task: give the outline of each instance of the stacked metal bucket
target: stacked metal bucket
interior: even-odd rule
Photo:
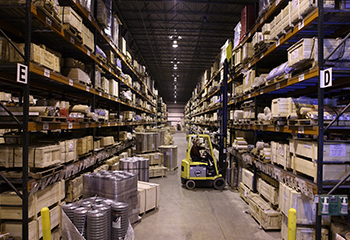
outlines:
[[[129,204],[129,220],[133,223],[137,221],[138,217],[137,178],[136,174],[124,171],[101,171],[96,173],[84,174],[83,177],[83,197],[88,198],[96,195],[105,198],[114,200],[120,202],[124,202]]]
[[[158,133],[149,132],[147,133],[136,133],[136,153],[142,153],[149,152],[153,152],[158,150],[158,142],[159,144],[158,137]]]
[[[141,157],[129,157],[127,158],[123,158],[119,160],[119,166],[120,170],[122,170],[130,172],[138,175],[138,180],[148,182],[149,180],[149,159]]]
[[[128,215],[129,209],[129,205],[126,203],[113,201],[113,200],[97,197],[91,197],[93,198],[84,199],[76,203],[70,203],[62,206],[63,210],[71,220],[78,230],[88,240],[106,240],[123,239],[126,235],[129,224]]]
[[[163,146],[159,146],[159,150],[164,156],[164,166],[168,168],[169,170],[173,170],[177,168],[177,146],[173,145],[161,145]]]

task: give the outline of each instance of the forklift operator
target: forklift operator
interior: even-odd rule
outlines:
[[[193,144],[191,148],[190,156],[193,162],[194,161],[205,161],[205,157],[201,156],[200,151],[201,150],[205,149],[205,147],[202,147],[198,145],[198,141],[199,140],[195,139],[193,140]]]

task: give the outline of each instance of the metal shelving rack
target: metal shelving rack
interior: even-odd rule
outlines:
[[[89,60],[95,64],[99,64],[103,69],[116,78],[130,89],[136,94],[155,107],[157,103],[155,103],[139,91],[135,89],[123,79],[116,74],[111,68],[104,64],[79,43],[75,42],[73,38],[54,22],[49,19],[43,12],[34,7],[32,0],[26,0],[25,5],[5,6],[5,8],[17,8],[22,9],[25,14],[25,35],[19,35],[24,38],[25,48],[24,55],[17,51],[24,59],[24,64],[28,66],[27,77],[27,83],[23,85],[23,89],[20,99],[23,97],[23,119],[22,123],[1,103],[0,108],[4,108],[13,119],[18,123],[14,124],[3,124],[1,128],[21,128],[23,141],[22,179],[8,180],[0,171],[0,176],[4,182],[8,184],[17,194],[22,200],[22,206],[12,205],[5,205],[8,207],[22,207],[22,239],[29,239],[28,224],[28,195],[54,182],[46,179],[43,184],[34,179],[30,179],[28,169],[29,135],[29,131],[79,129],[93,129],[92,133],[94,136],[96,128],[117,127],[119,133],[120,127],[144,124],[156,125],[157,122],[141,123],[106,122],[102,123],[91,122],[87,123],[69,123],[65,122],[59,123],[39,123],[30,121],[29,114],[29,93],[32,85],[35,86],[36,82],[32,83],[30,81],[33,75],[45,78],[49,75],[49,79],[65,88],[73,88],[79,91],[82,98],[92,99],[92,109],[95,109],[96,98],[105,101],[107,105],[117,104],[118,116],[122,107],[126,109],[132,109],[152,115],[158,114],[152,111],[134,104],[123,101],[118,98],[97,91],[82,84],[76,82],[30,61],[31,57],[32,25],[32,18],[33,16],[61,38],[65,40],[67,45],[73,45],[81,54],[85,54]],[[120,53],[118,48],[110,41],[97,24],[76,0],[70,0],[71,4],[76,7],[86,20],[88,20],[94,29],[95,45],[96,46],[98,34],[121,59],[123,66],[127,71],[131,72],[132,76],[143,84],[153,98],[156,97],[139,75],[130,65],[126,60],[125,56]],[[81,171],[103,161],[104,157],[116,154],[123,149],[131,146],[133,142],[129,142],[117,147],[109,147],[103,150],[101,154],[83,159],[70,165],[79,165],[79,171]],[[7,39],[14,48],[18,50],[15,46],[2,30],[0,26],[1,32]],[[73,173],[66,171],[65,174],[66,178],[71,177]],[[21,186],[23,192],[19,192],[14,185]],[[7,26],[3,25],[4,29],[9,30]],[[8,76],[1,75],[2,79]],[[50,90],[50,85],[46,87]],[[9,81],[13,81],[12,77]],[[92,83],[94,88],[94,80]]]

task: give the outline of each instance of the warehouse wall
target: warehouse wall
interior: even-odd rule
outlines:
[[[168,113],[168,122],[172,123],[171,124],[171,125],[175,125],[179,122],[181,123],[182,120],[184,116],[184,111],[185,105],[183,104],[169,104],[167,105]]]

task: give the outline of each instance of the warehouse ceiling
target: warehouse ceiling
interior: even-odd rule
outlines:
[[[241,10],[246,5],[255,3],[255,0],[211,0],[206,1],[202,0],[155,0],[151,1],[135,0],[114,0],[118,17],[120,18],[123,24],[124,31],[122,33],[127,40],[128,46],[131,50],[133,56],[137,59],[140,64],[145,65],[154,80],[160,95],[167,104],[173,103],[184,104],[191,98],[191,94],[206,69],[210,69],[227,39],[233,38],[233,30],[235,26],[240,20]],[[176,99],[174,96],[174,79],[177,75],[177,80]],[[174,40],[177,40],[178,47],[173,48]],[[174,67],[177,63],[177,69]]]

